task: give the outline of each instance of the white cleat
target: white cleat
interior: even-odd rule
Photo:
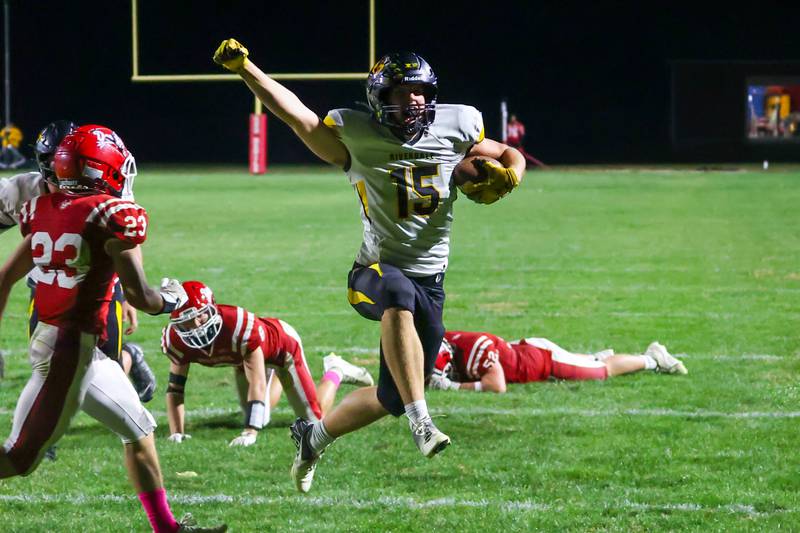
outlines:
[[[430,416],[417,424],[410,423],[413,438],[420,452],[427,458],[431,458],[451,444],[450,438],[439,430],[433,423]]]
[[[670,354],[667,350],[665,346],[656,341],[650,344],[644,354],[653,357],[657,364],[659,371],[670,374],[680,374],[684,375],[688,374],[688,371],[682,362]]]
[[[324,370],[326,372],[334,368],[338,369],[342,374],[342,382],[363,386],[374,386],[374,380],[366,368],[354,365],[348,362],[341,357],[332,352],[323,358]]]
[[[186,513],[178,523],[179,527],[176,533],[224,533],[228,530],[227,525],[223,524],[215,527],[203,527],[197,526],[196,521],[190,513]]]
[[[322,454],[315,454],[310,445],[309,440],[313,424],[301,418],[297,418],[290,428],[290,435],[297,448],[296,455],[291,468],[291,475],[296,487],[301,493],[305,493],[309,492],[313,482],[316,466]]]

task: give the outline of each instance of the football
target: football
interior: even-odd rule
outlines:
[[[481,170],[480,166],[477,164],[478,160],[484,160],[502,166],[498,161],[488,157],[482,156],[467,156],[454,168],[453,175],[453,179],[456,186],[461,187],[468,182],[475,184],[486,180],[487,176]]]

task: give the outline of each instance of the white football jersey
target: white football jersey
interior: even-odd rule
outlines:
[[[435,120],[426,133],[412,144],[399,139],[387,128],[377,123],[369,112],[350,109],[331,110],[325,119],[325,124],[333,128],[349,152],[351,165],[345,170],[358,196],[362,206],[363,240],[356,262],[367,265],[381,261],[391,264],[410,276],[427,276],[446,270],[449,251],[449,236],[456,190],[451,179],[452,171],[473,145],[483,140],[484,132],[482,116],[476,108],[464,105],[437,104]]]
[[[0,233],[18,224],[19,222],[19,213],[21,208],[24,203],[47,192],[46,185],[42,176],[39,172],[29,172],[0,179]]]

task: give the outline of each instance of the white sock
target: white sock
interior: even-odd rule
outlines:
[[[406,415],[412,425],[417,425],[423,420],[430,418],[425,399],[405,404],[404,408]]]
[[[645,370],[653,370],[657,369],[657,363],[653,357],[648,355],[643,355],[639,357],[643,357],[645,364]]]
[[[311,434],[309,438],[309,443],[312,449],[316,454],[320,454],[329,445],[336,440],[327,431],[322,420],[312,426]]]

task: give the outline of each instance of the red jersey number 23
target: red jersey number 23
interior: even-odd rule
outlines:
[[[83,278],[83,274],[79,272],[79,265],[82,241],[81,235],[74,233],[64,233],[54,240],[48,232],[38,231],[33,234],[31,243],[34,264],[39,267],[37,282],[45,283],[50,285],[55,284],[66,289],[70,289],[76,286]],[[37,256],[37,248],[42,252]]]

